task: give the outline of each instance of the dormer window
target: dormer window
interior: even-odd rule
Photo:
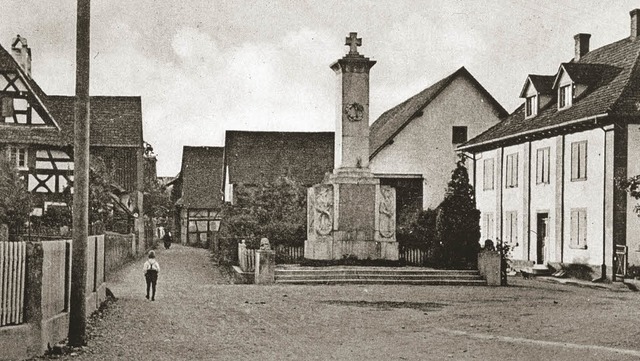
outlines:
[[[566,85],[562,86],[559,88],[558,99],[558,109],[564,109],[570,107],[572,103],[572,87],[571,83]]]
[[[525,111],[526,117],[532,117],[536,115],[537,114],[538,106],[537,96],[533,95],[526,98]]]

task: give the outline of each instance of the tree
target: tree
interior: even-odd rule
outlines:
[[[10,239],[14,239],[28,220],[32,210],[31,205],[31,196],[26,187],[26,181],[9,161],[4,159],[0,161],[0,224],[7,224],[9,231],[9,235]]]
[[[444,200],[439,207],[439,211],[436,221],[436,237],[442,245],[443,262],[446,267],[459,268],[468,268],[475,267],[479,249],[480,229],[479,225],[480,213],[476,208],[475,196],[473,187],[469,182],[469,175],[461,155],[452,174]]]
[[[272,244],[280,244],[301,245],[306,235],[306,189],[296,181],[286,177],[281,177],[272,182],[268,182],[252,186],[237,186],[234,194],[235,204],[227,204],[223,211],[223,231],[225,235],[232,238],[263,237],[268,237]]]
[[[100,157],[92,157],[90,162],[89,179],[89,224],[93,224],[97,222],[101,222],[105,225],[112,224],[114,204],[112,175],[108,171],[104,162]],[[71,189],[73,182],[71,182],[63,192],[65,196],[66,204],[73,205]]]
[[[626,192],[632,197],[636,199],[640,199],[640,175],[636,175],[628,178],[620,178],[616,179],[616,186],[620,189]],[[634,207],[634,211],[640,216],[640,204],[636,204]]]

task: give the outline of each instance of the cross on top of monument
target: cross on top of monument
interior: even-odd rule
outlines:
[[[357,32],[351,32],[345,41],[345,45],[351,46],[350,47],[350,49],[349,54],[358,55],[357,47],[362,45],[362,38],[357,38]]]

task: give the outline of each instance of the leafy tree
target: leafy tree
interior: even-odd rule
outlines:
[[[90,162],[89,181],[89,223],[92,224],[99,222],[109,226],[112,222],[113,216],[113,204],[114,200],[112,191],[113,187],[112,174],[108,171],[104,162],[100,157],[92,157]],[[66,202],[72,211],[73,200],[73,196],[71,192],[72,183],[65,188],[64,193]]]
[[[0,223],[7,224],[9,231],[9,237],[14,240],[17,234],[29,219],[29,215],[32,210],[31,205],[31,196],[26,187],[26,182],[23,178],[9,161],[2,159],[0,162]]]
[[[436,237],[442,246],[443,265],[447,267],[460,268],[475,267],[479,249],[480,229],[479,225],[480,213],[476,208],[475,196],[473,187],[469,182],[469,176],[462,157],[461,157],[452,173],[452,177],[448,184],[448,188],[444,200],[439,207],[439,211],[436,221]]]
[[[223,220],[222,230],[224,235],[233,238],[256,238],[267,237],[274,244],[280,244],[301,245],[306,235],[306,189],[296,181],[286,177],[281,177],[272,182],[263,183],[253,186],[245,186],[239,185],[235,190],[235,204],[227,204],[223,212]]]
[[[620,178],[616,179],[616,184],[618,188],[626,192],[632,197],[636,199],[640,199],[640,174],[632,177],[626,178]],[[640,217],[640,204],[636,204],[634,210]]]

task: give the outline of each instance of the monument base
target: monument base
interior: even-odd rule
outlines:
[[[399,260],[399,254],[398,243],[394,241],[388,242],[366,241],[351,240],[347,241],[342,240],[324,239],[325,240],[305,241],[304,258],[316,260],[334,260],[351,258],[355,258],[361,260]]]
[[[308,216],[307,239],[305,243],[305,258],[316,260],[338,260],[348,258],[363,260],[399,260],[398,244],[395,235],[395,189],[387,186],[381,186],[368,170],[347,169],[333,173],[327,180],[327,183],[319,184],[308,189]]]

